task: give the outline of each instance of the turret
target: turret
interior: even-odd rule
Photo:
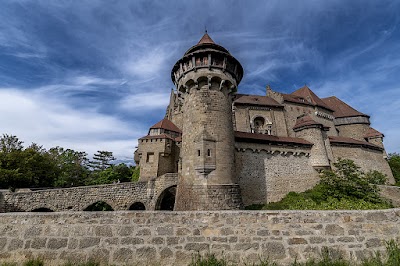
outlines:
[[[207,210],[238,209],[242,206],[239,186],[235,176],[234,147],[234,139],[232,119],[232,98],[243,75],[243,69],[239,62],[223,47],[216,44],[206,32],[197,45],[191,47],[173,67],[171,76],[183,104],[182,131],[181,166],[178,183],[175,210]]]

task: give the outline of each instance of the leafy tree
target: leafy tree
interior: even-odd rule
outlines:
[[[49,153],[55,161],[60,171],[59,176],[54,180],[54,185],[58,187],[66,187],[84,185],[85,180],[89,175],[87,154],[85,152],[81,152],[75,151],[71,149],[65,149],[60,147],[50,148]]]
[[[397,184],[400,185],[400,154],[398,153],[390,153],[388,157],[388,161],[392,171],[394,177]]]
[[[89,185],[106,184],[123,182],[127,182],[131,181],[131,177],[133,173],[133,168],[131,167],[126,166],[128,165],[122,163],[117,165],[112,165],[108,168],[102,171],[95,171],[91,173],[91,177],[90,180],[88,180],[87,184]]]
[[[137,164],[133,169],[133,171],[131,179],[132,182],[137,182],[139,180],[140,174],[140,168]]]
[[[0,151],[3,153],[9,153],[13,151],[19,151],[23,149],[23,142],[19,140],[16,136],[6,134],[2,134],[4,135],[0,138]]]

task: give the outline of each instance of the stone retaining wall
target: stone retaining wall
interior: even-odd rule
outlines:
[[[292,262],[295,258],[303,260],[309,257],[318,257],[323,247],[327,247],[336,255],[359,260],[375,251],[385,249],[385,241],[392,239],[400,241],[400,209],[371,211],[225,211],[203,212],[82,212],[40,213],[8,213],[0,214],[0,262],[9,261],[22,261],[28,258],[40,256],[51,264],[56,265],[66,261],[82,261],[93,259],[115,265],[187,265],[194,254],[211,252],[225,257],[226,259],[242,263],[259,262],[260,258],[267,258],[282,263]]]

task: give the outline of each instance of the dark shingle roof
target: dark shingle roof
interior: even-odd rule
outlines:
[[[328,110],[333,110],[323,101],[310,89],[306,86],[303,86],[303,87],[290,94],[282,94],[285,101],[293,102],[297,103],[306,104],[314,106],[322,107]]]
[[[236,94],[234,101],[234,104],[243,104],[258,105],[267,106],[282,107],[282,105],[280,104],[275,100],[267,96],[252,95],[240,94]]]
[[[323,127],[323,124],[319,123],[314,120],[308,115],[302,117],[297,119],[296,123],[293,128],[295,130],[303,127],[315,125],[315,126],[319,126]]]
[[[147,139],[165,139],[176,140],[169,135],[165,134],[161,134],[159,135],[148,135],[141,138],[138,140]]]
[[[341,100],[334,96],[330,96],[332,97],[323,98],[322,100],[334,111],[333,115],[337,118],[347,117],[362,116],[369,117],[369,116],[356,110]]]
[[[384,150],[382,148],[378,146],[365,141],[357,140],[352,138],[342,137],[338,137],[330,136],[329,139],[331,144],[346,144],[358,146],[380,150]]]
[[[270,135],[254,133],[235,131],[234,133],[236,141],[237,140],[246,142],[246,141],[250,142],[265,143],[278,144],[278,143],[282,144],[286,144],[312,146],[313,144],[301,138],[285,137],[279,137]]]
[[[380,132],[375,129],[370,127],[365,134],[364,138],[365,136],[365,138],[376,137],[384,137],[384,134]]]

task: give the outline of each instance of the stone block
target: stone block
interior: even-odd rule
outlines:
[[[52,249],[58,249],[67,247],[68,240],[67,238],[61,239],[51,238],[48,240],[47,247],[47,248]]]
[[[132,260],[134,251],[132,249],[128,248],[118,248],[113,252],[112,257],[114,263],[119,263],[124,264]]]
[[[267,242],[261,244],[262,254],[264,258],[273,260],[282,259],[286,257],[286,253],[285,248],[283,244],[279,242]]]
[[[328,224],[327,226],[326,224],[325,230],[325,234],[330,235],[343,235],[344,233],[344,228],[336,224]]]
[[[288,244],[290,245],[294,245],[307,244],[307,240],[303,238],[292,238],[288,239]]]
[[[120,239],[120,244],[123,245],[133,245],[144,244],[144,240],[142,238],[132,237],[125,237]]]
[[[79,248],[82,249],[90,247],[99,245],[100,241],[100,238],[96,237],[87,237],[80,239],[79,244]]]
[[[209,250],[210,245],[207,243],[189,243],[184,246],[185,250],[192,251],[200,252],[201,251],[205,251]]]
[[[102,237],[112,237],[113,235],[112,231],[111,226],[107,225],[102,225],[104,226],[95,226],[94,230],[95,236]]]
[[[146,246],[148,247],[143,247],[137,248],[136,253],[136,258],[143,260],[152,261],[156,260],[156,257],[157,253],[155,248],[151,246]]]

